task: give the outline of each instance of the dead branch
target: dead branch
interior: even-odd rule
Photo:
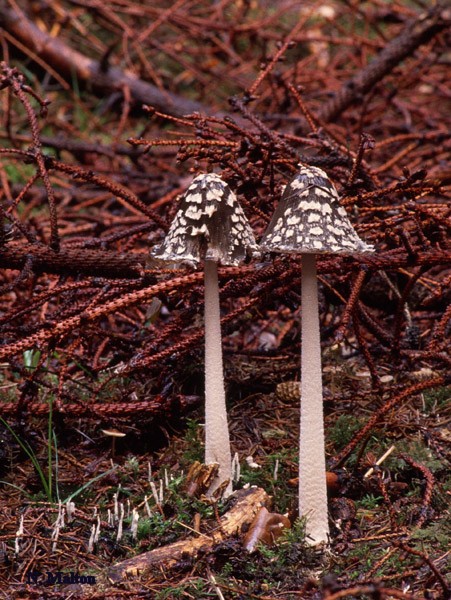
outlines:
[[[159,395],[145,401],[120,403],[65,403],[57,402],[53,403],[52,408],[48,403],[38,402],[33,402],[26,405],[26,412],[35,416],[47,416],[51,409],[54,414],[66,415],[70,417],[77,417],[103,419],[110,418],[114,416],[126,416],[133,417],[146,414],[154,416],[163,412],[169,415],[169,404],[175,404],[178,408],[193,404],[200,399],[196,396],[176,396],[169,399]],[[14,415],[21,412],[20,404],[16,403],[0,403],[0,415]]]
[[[156,87],[136,77],[132,72],[108,65],[104,67],[101,62],[89,58],[38,28],[34,23],[27,19],[24,13],[19,14],[7,8],[0,9],[0,25],[7,31],[44,60],[49,62],[56,71],[67,77],[72,77],[75,72],[79,80],[91,84],[96,92],[104,93],[123,92],[127,87],[133,101],[139,104],[148,104],[159,110],[175,116],[182,116],[193,112],[211,113],[210,109],[198,102],[185,99],[167,91],[163,93]],[[429,11],[408,22],[399,35],[389,42],[376,58],[368,65],[356,73],[353,78],[345,82],[335,96],[319,111],[318,120],[325,122],[332,122],[351,105],[361,101],[362,96],[387,75],[403,60],[410,55],[420,46],[426,43],[450,25],[449,12],[439,3]]]
[[[327,103],[321,110],[319,114],[320,120],[327,122],[334,121],[343,111],[356,102],[360,102],[363,95],[388,74],[403,60],[410,55],[420,46],[428,42],[437,34],[449,26],[450,22],[450,14],[444,7],[438,4],[427,13],[423,13],[416,19],[409,21],[399,35],[389,42],[376,58],[368,65],[355,74],[353,78],[345,82],[334,98]]]
[[[54,252],[47,246],[43,244],[27,244],[16,242],[12,242],[0,248],[0,268],[11,269],[23,269],[28,259],[31,259],[33,272],[42,273],[63,274],[67,276],[75,276],[80,275],[96,277],[131,279],[139,278],[142,274],[147,255],[143,253],[131,254],[124,254],[108,251],[61,247],[60,252]]]
[[[136,158],[143,154],[142,150],[138,148],[117,144],[113,146],[106,145],[99,142],[92,142],[77,140],[70,137],[59,134],[54,137],[40,135],[40,139],[42,146],[56,149],[57,150],[64,150],[74,155],[93,154],[103,155],[112,158],[117,155],[122,156],[128,156],[132,158]],[[31,145],[32,139],[31,135],[21,134],[15,134],[14,138],[16,142],[20,142],[24,144]],[[0,138],[4,138],[5,134],[0,131]]]
[[[220,542],[229,537],[240,533],[244,525],[251,523],[261,507],[269,503],[270,498],[264,490],[260,488],[253,487],[246,490],[237,491],[237,502],[226,514],[221,517],[219,527],[213,532],[208,535],[200,535],[196,538],[192,537],[153,550],[124,561],[110,568],[108,572],[108,578],[113,582],[117,582],[126,577],[137,576],[147,571],[153,567],[161,567],[170,568],[175,566],[182,557],[194,557],[200,550],[207,551]]]
[[[138,104],[148,104],[158,109],[173,115],[180,116],[195,112],[210,113],[209,109],[197,102],[180,97],[167,91],[163,93],[156,87],[140,79],[130,71],[111,66],[103,67],[100,62],[87,57],[80,52],[66,45],[60,38],[51,36],[37,27],[34,23],[29,20],[23,12],[19,13],[4,7],[0,11],[0,24],[7,32],[20,41],[42,59],[50,64],[54,70],[71,80],[75,74],[79,81],[91,85],[96,92],[103,94],[108,94],[118,92],[123,93],[124,88],[128,88],[133,101]]]

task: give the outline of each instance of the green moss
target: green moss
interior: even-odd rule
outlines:
[[[415,461],[429,469],[433,473],[437,473],[444,470],[445,466],[441,460],[435,457],[431,450],[420,440],[414,440],[412,441],[402,441],[397,444],[397,451],[405,453]],[[386,464],[394,471],[398,471],[405,468],[406,463],[403,461],[392,459],[393,460]],[[418,478],[423,479],[422,473],[418,471]]]
[[[449,514],[439,521],[441,522],[435,522],[425,528],[419,529],[412,533],[411,538],[414,548],[423,552],[435,554],[448,551],[449,549],[449,541],[451,538],[451,517]]]
[[[197,461],[203,462],[204,458],[204,444],[203,439],[204,431],[197,420],[193,419],[187,419],[186,424],[186,431],[184,439],[184,449],[182,457],[183,462],[189,465]]]
[[[371,494],[365,494],[360,500],[356,501],[356,507],[361,508],[365,510],[372,510],[376,508],[380,505],[383,500],[382,496]]]
[[[449,386],[445,386],[443,387],[433,388],[424,392],[423,396],[424,398],[424,413],[429,414],[435,415],[445,408],[449,406],[451,399],[451,392]]]
[[[356,417],[353,413],[352,415],[340,415],[335,421],[333,426],[327,430],[327,438],[333,444],[334,448],[337,452],[346,446],[350,442],[354,435],[363,425],[365,421]]]
[[[7,175],[8,180],[10,185],[17,184],[23,184],[31,178],[35,174],[36,170],[36,166],[32,164],[26,164],[19,162],[15,161],[10,163],[4,164],[4,169]]]
[[[274,453],[265,457],[258,457],[257,461],[261,468],[251,468],[245,461],[241,466],[241,470],[240,485],[248,484],[258,486],[264,489],[272,496],[275,509],[279,512],[285,512],[291,508],[291,504],[295,503],[296,491],[289,485],[289,481],[293,476],[291,465],[297,466],[297,449],[292,449]],[[274,479],[275,468],[278,460],[277,480]]]
[[[199,577],[195,577],[174,586],[165,587],[165,589],[155,593],[154,600],[170,600],[180,598],[191,598],[195,599],[212,598],[217,598],[218,596],[216,592],[210,588],[213,586],[204,579]]]

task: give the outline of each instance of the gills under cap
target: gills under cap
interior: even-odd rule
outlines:
[[[247,256],[258,253],[258,247],[247,219],[235,195],[227,184],[215,173],[197,175],[181,199],[179,207],[164,242],[150,253],[154,258],[175,262],[183,261],[197,263],[202,259],[213,260],[224,265],[238,266]]]
[[[291,180],[285,188],[281,199],[260,243],[261,250],[292,253],[321,253],[328,252],[340,254],[348,254],[370,252],[374,251],[373,246],[367,244],[359,238],[348,218],[345,208],[340,205],[337,191],[325,172],[319,168],[300,165],[299,173]]]

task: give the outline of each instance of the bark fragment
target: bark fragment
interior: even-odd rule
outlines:
[[[191,537],[163,547],[158,548],[126,560],[110,568],[107,574],[111,582],[115,583],[127,577],[135,577],[146,572],[154,566],[169,568],[175,567],[179,559],[196,556],[201,549],[205,552],[211,550],[214,546],[228,537],[240,534],[244,525],[250,524],[263,506],[269,503],[270,498],[263,489],[254,487],[237,492],[235,505],[220,519],[220,526],[208,536]]]

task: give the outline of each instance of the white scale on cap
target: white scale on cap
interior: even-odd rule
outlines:
[[[239,265],[247,256],[258,252],[258,247],[247,219],[235,195],[227,184],[216,174],[210,173],[199,175],[195,178],[181,199],[179,208],[163,243],[152,251],[152,257],[168,261],[187,261],[197,263],[202,259],[214,260],[224,265]]]
[[[340,205],[338,193],[325,172],[319,168],[310,166],[300,166],[300,171],[287,185],[260,244],[262,250],[292,253],[315,253],[328,252],[346,254],[369,252],[374,250],[372,246],[365,243],[358,236],[348,218],[345,208]]]

